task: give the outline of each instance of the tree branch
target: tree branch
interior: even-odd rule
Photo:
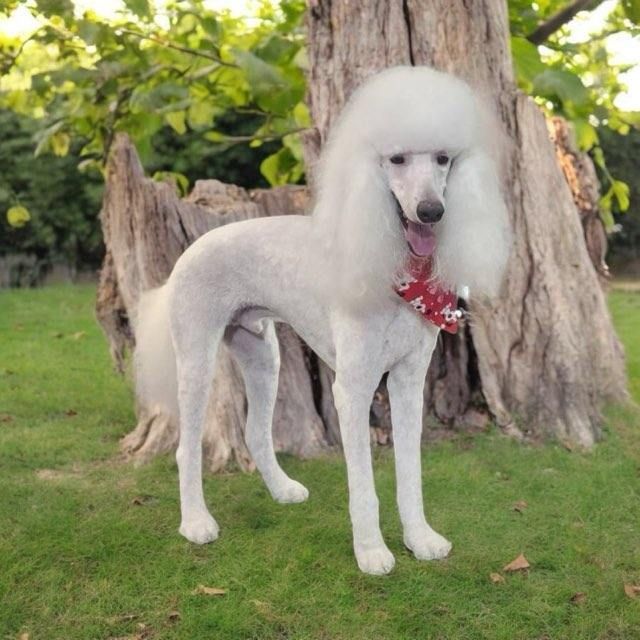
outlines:
[[[583,10],[592,10],[604,1],[602,0],[575,0],[537,27],[526,39],[536,45],[542,44],[554,33],[573,18],[578,13]]]
[[[117,31],[143,40],[147,40],[155,43],[167,48],[182,52],[194,56],[205,58],[215,62],[222,66],[237,68],[237,65],[230,63],[224,61],[217,56],[204,51],[194,49],[163,40],[152,35],[148,35],[129,29],[122,27],[116,27]]]

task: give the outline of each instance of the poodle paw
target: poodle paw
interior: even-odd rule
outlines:
[[[404,543],[407,548],[412,551],[415,557],[419,560],[433,560],[442,559],[447,557],[452,547],[452,543],[436,532],[428,527],[418,532],[414,532],[405,534]]]
[[[209,513],[205,512],[193,517],[187,519],[183,519],[178,532],[188,540],[196,544],[205,544],[213,541],[217,539],[219,534],[219,527],[215,520]]]
[[[300,503],[305,501],[308,499],[309,493],[308,489],[298,482],[289,478],[287,478],[285,482],[280,483],[277,488],[271,490],[272,497],[279,503],[286,504]]]
[[[373,548],[363,549],[355,549],[355,553],[358,566],[361,571],[367,574],[374,575],[381,575],[388,574],[393,568],[395,564],[395,558],[384,543],[379,546]]]

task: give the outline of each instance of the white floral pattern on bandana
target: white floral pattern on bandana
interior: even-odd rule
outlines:
[[[431,279],[431,260],[410,260],[408,267],[408,272],[399,279],[394,288],[396,292],[427,320],[439,328],[453,334],[457,332],[459,321],[464,315],[463,310],[457,308],[457,295],[452,291],[441,287]]]

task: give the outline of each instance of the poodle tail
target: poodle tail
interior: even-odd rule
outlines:
[[[175,353],[170,332],[169,299],[169,288],[166,284],[158,288],[149,290],[141,295],[136,312],[134,327],[136,342],[134,357],[135,391],[138,403],[151,413],[166,413],[177,423],[178,417],[177,369]]]

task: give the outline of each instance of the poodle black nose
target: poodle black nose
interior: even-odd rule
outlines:
[[[436,223],[442,218],[444,211],[444,205],[439,201],[424,200],[418,203],[416,212],[420,221],[426,223]]]

